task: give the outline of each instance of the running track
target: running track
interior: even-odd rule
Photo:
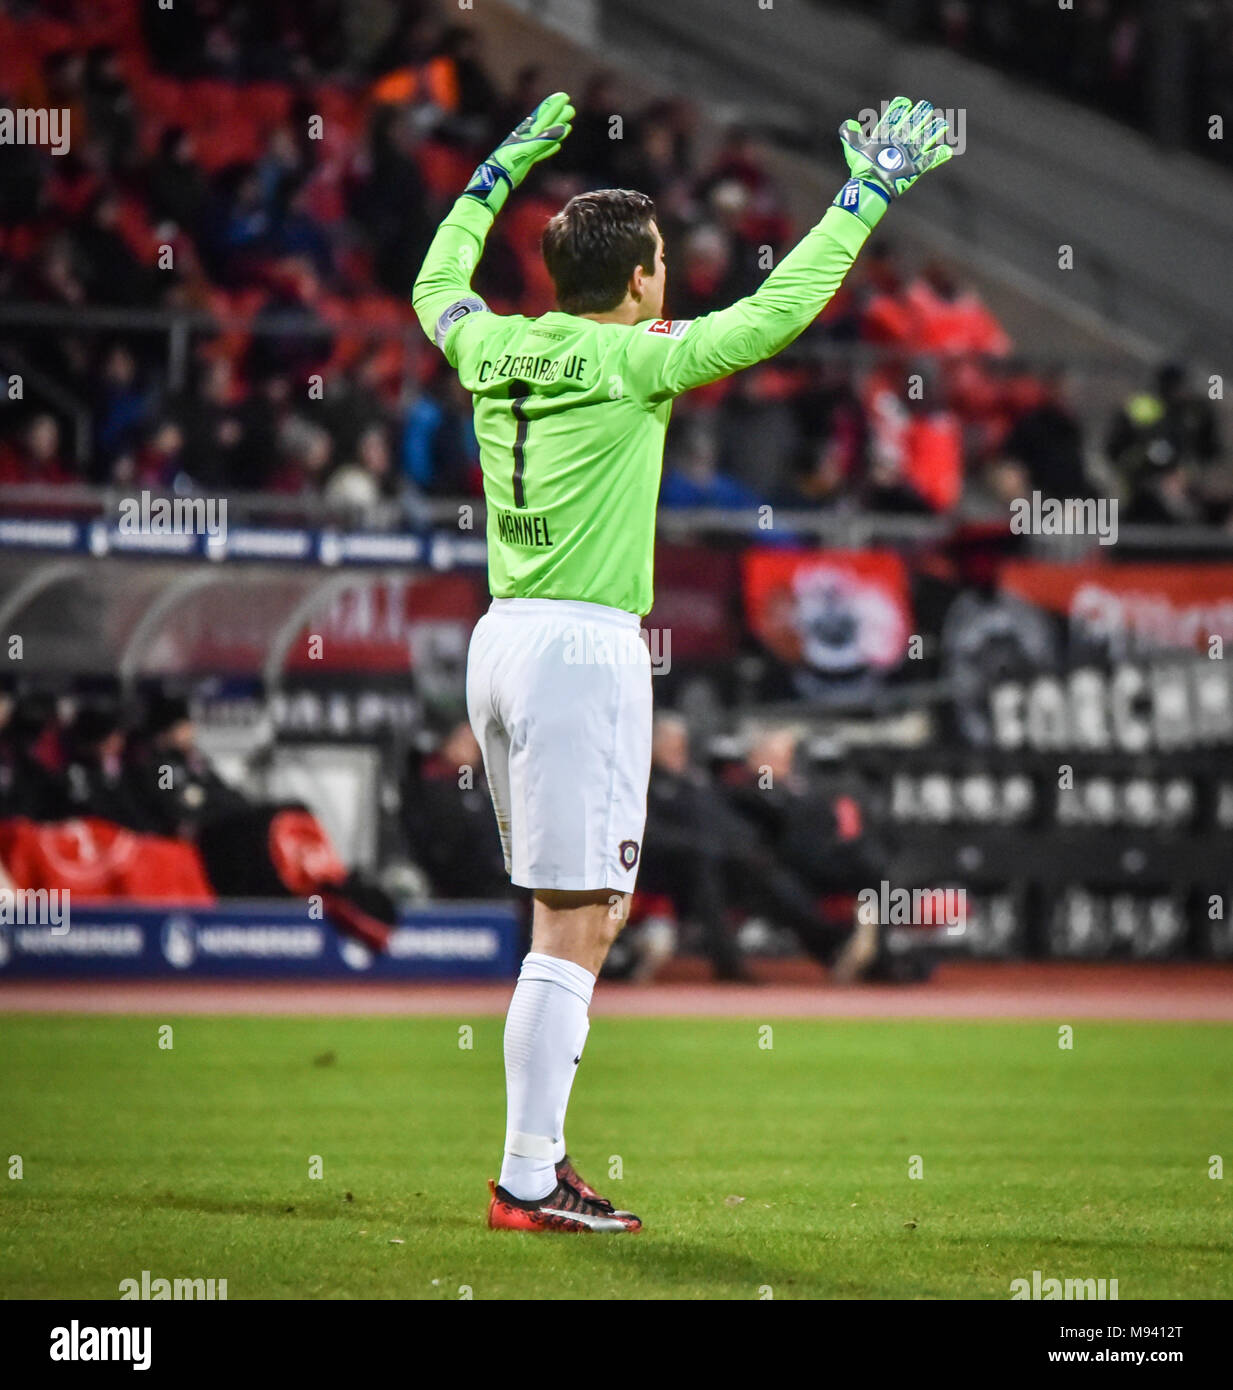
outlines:
[[[650,985],[601,982],[594,996],[592,1015],[745,1017],[1043,1019],[1063,1022],[1079,1018],[1233,1022],[1233,964],[951,963],[941,966],[930,983],[918,986],[836,986],[806,963],[762,962],[755,966],[758,984],[709,984],[701,961],[672,961],[670,978]],[[249,983],[173,979],[147,982],[0,982],[0,1012],[155,1014],[501,1015],[506,1009],[512,984],[414,985],[351,981],[335,983]]]

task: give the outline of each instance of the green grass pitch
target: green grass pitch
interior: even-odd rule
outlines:
[[[1233,1297],[1233,1029],[1217,1025],[1076,1023],[1070,1051],[1050,1023],[773,1021],[769,1038],[757,1019],[596,1019],[578,1079],[567,1128],[573,1158],[595,1185],[644,1218],[638,1237],[528,1236],[485,1229],[486,1178],[496,1175],[504,1124],[501,1019],[174,1017],[5,1016],[0,1032],[0,1297],[116,1299],[123,1278],[227,1278],[229,1298],[1008,1298],[1013,1278],[1117,1278],[1120,1298]],[[1227,1177],[1211,1177],[1213,1154],[1230,1167]],[[158,1047],[162,1024],[172,1024],[171,1049]],[[472,1047],[460,1047],[461,1024],[473,1025]],[[608,1178],[613,1155],[624,1175]]]

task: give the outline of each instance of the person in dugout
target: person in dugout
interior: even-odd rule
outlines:
[[[729,793],[734,806],[753,830],[765,854],[776,857],[812,896],[829,934],[811,941],[796,930],[802,945],[840,981],[918,983],[929,977],[933,964],[926,949],[913,948],[892,953],[888,948],[886,926],[857,911],[856,894],[881,882],[891,859],[890,847],[874,821],[861,788],[840,769],[811,768],[808,774],[801,768],[800,737],[792,727],[770,726],[752,734],[743,762],[730,769]]]
[[[132,800],[140,806],[150,828],[162,835],[194,839],[202,827],[243,810],[248,805],[245,797],[226,783],[197,746],[195,727],[186,698],[159,692],[151,699],[133,745],[128,768],[128,779]]]
[[[656,718],[648,803],[648,825],[640,890],[672,896],[681,917],[697,922],[717,979],[746,980],[750,974],[731,929],[730,912],[762,916],[792,931],[806,952],[840,981],[877,977],[880,939],[876,924],[857,922],[854,913],[829,921],[820,902],[824,891],[837,887],[825,879],[825,864],[841,840],[835,811],[819,804],[791,770],[795,741],[752,749],[755,780],[733,790],[714,780],[698,767],[691,756],[688,725],[677,715],[665,712]],[[766,756],[780,769],[779,787],[756,785]]]
[[[516,894],[509,881],[489,795],[480,749],[464,713],[446,710],[430,716],[424,748],[413,749],[408,758],[401,799],[403,826],[411,859],[427,875],[434,895],[445,898],[506,899]]]

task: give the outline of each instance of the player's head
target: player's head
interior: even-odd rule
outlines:
[[[645,194],[628,190],[609,189],[578,194],[547,223],[542,240],[542,254],[555,287],[558,307],[563,313],[611,317],[620,321],[633,323],[662,318],[665,283],[662,237],[656,224],[654,202]]]

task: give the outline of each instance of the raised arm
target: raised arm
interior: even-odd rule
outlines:
[[[425,334],[445,351],[445,341],[452,327],[471,313],[488,308],[471,290],[471,279],[496,215],[535,163],[554,154],[570,131],[575,112],[568,95],[560,91],[544,99],[476,169],[464,191],[438,229],[426,255],[412,292],[412,302]]]
[[[951,158],[953,151],[944,141],[947,124],[927,101],[915,105],[901,96],[890,104],[871,134],[865,135],[854,119],[839,128],[851,177],[838,193],[830,209],[754,293],[727,308],[691,321],[649,324],[632,335],[627,356],[633,388],[644,400],[654,403],[766,360],[791,343],[829,302],[892,198],[904,193],[920,175]]]

